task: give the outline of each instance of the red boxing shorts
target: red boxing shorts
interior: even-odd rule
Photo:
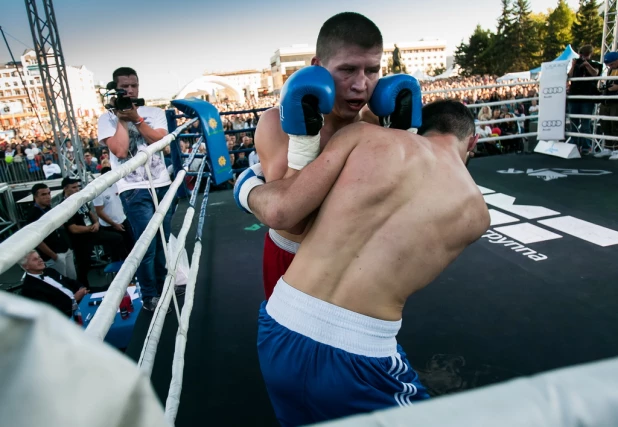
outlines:
[[[265,297],[268,300],[272,294],[275,287],[280,278],[284,275],[291,264],[299,247],[299,243],[286,239],[270,228],[269,231],[265,236],[265,240],[263,256],[263,282]]]

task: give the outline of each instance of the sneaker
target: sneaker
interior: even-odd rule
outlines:
[[[160,298],[158,297],[151,297],[153,298],[143,300],[143,309],[150,312],[154,312],[158,304],[158,302]],[[172,308],[168,306],[167,315],[171,312]]]
[[[178,297],[184,295],[186,292],[186,285],[177,285],[179,286],[175,286],[175,295]]]
[[[608,149],[603,149],[603,150],[595,154],[594,157],[597,158],[609,157],[612,156],[612,151]]]
[[[609,160],[618,160],[618,150],[616,150],[612,152],[612,154],[609,158]]]

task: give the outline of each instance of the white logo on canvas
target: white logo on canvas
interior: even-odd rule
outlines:
[[[523,222],[518,218],[506,214],[500,211],[512,213],[529,220],[535,220],[540,224],[552,229],[602,247],[618,245],[618,231],[604,227],[570,216],[564,216],[559,212],[541,206],[527,205],[515,205],[515,197],[500,193],[497,193],[493,190],[478,186],[487,204],[501,210],[489,209],[491,220],[491,228],[481,237],[487,239],[492,243],[500,244],[513,250],[535,261],[546,260],[547,256],[525,246],[536,243],[562,238],[563,236],[528,222]]]
[[[554,180],[560,178],[565,178],[569,176],[597,176],[611,174],[611,171],[597,170],[588,170],[566,169],[559,168],[547,169],[539,169],[537,170],[529,168],[526,171],[510,168],[506,170],[498,170],[497,173],[506,174],[526,174],[530,176],[536,177],[546,181]]]

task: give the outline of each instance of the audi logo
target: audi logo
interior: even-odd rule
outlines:
[[[543,94],[547,95],[563,93],[564,91],[564,87],[548,87],[550,88],[545,88],[542,90]]]
[[[563,122],[560,120],[550,120],[546,121],[543,121],[542,123],[542,127],[557,127],[562,126]]]

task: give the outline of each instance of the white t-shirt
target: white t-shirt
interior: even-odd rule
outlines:
[[[109,150],[110,161],[112,169],[116,168],[132,158],[140,151],[144,150],[148,145],[134,124],[128,122],[129,144],[128,157],[124,159],[119,159]],[[121,180],[117,182],[119,193],[132,189],[146,189],[150,188],[147,174],[144,166],[141,166]],[[166,186],[172,184],[166,168],[162,152],[159,152],[152,156],[150,162],[150,166],[153,182],[155,188]],[[154,129],[167,129],[167,123],[164,111],[158,108],[142,106],[137,109],[138,114],[142,117],[149,126]],[[98,138],[99,142],[115,135],[117,129],[118,119],[112,112],[106,112],[98,118]]]
[[[111,218],[114,223],[121,224],[125,221],[126,217],[121,201],[118,195],[117,185],[113,184],[96,197],[93,202],[94,206],[103,206],[103,210],[107,216]],[[102,226],[111,226],[108,223],[99,217],[99,221]]]
[[[42,166],[45,177],[48,178],[52,175],[55,174],[61,174],[61,170],[59,165],[54,163],[53,163],[49,165],[45,164]]]
[[[255,164],[260,163],[259,157],[256,151],[252,151],[249,155],[248,162],[249,160],[249,166],[253,166]]]

